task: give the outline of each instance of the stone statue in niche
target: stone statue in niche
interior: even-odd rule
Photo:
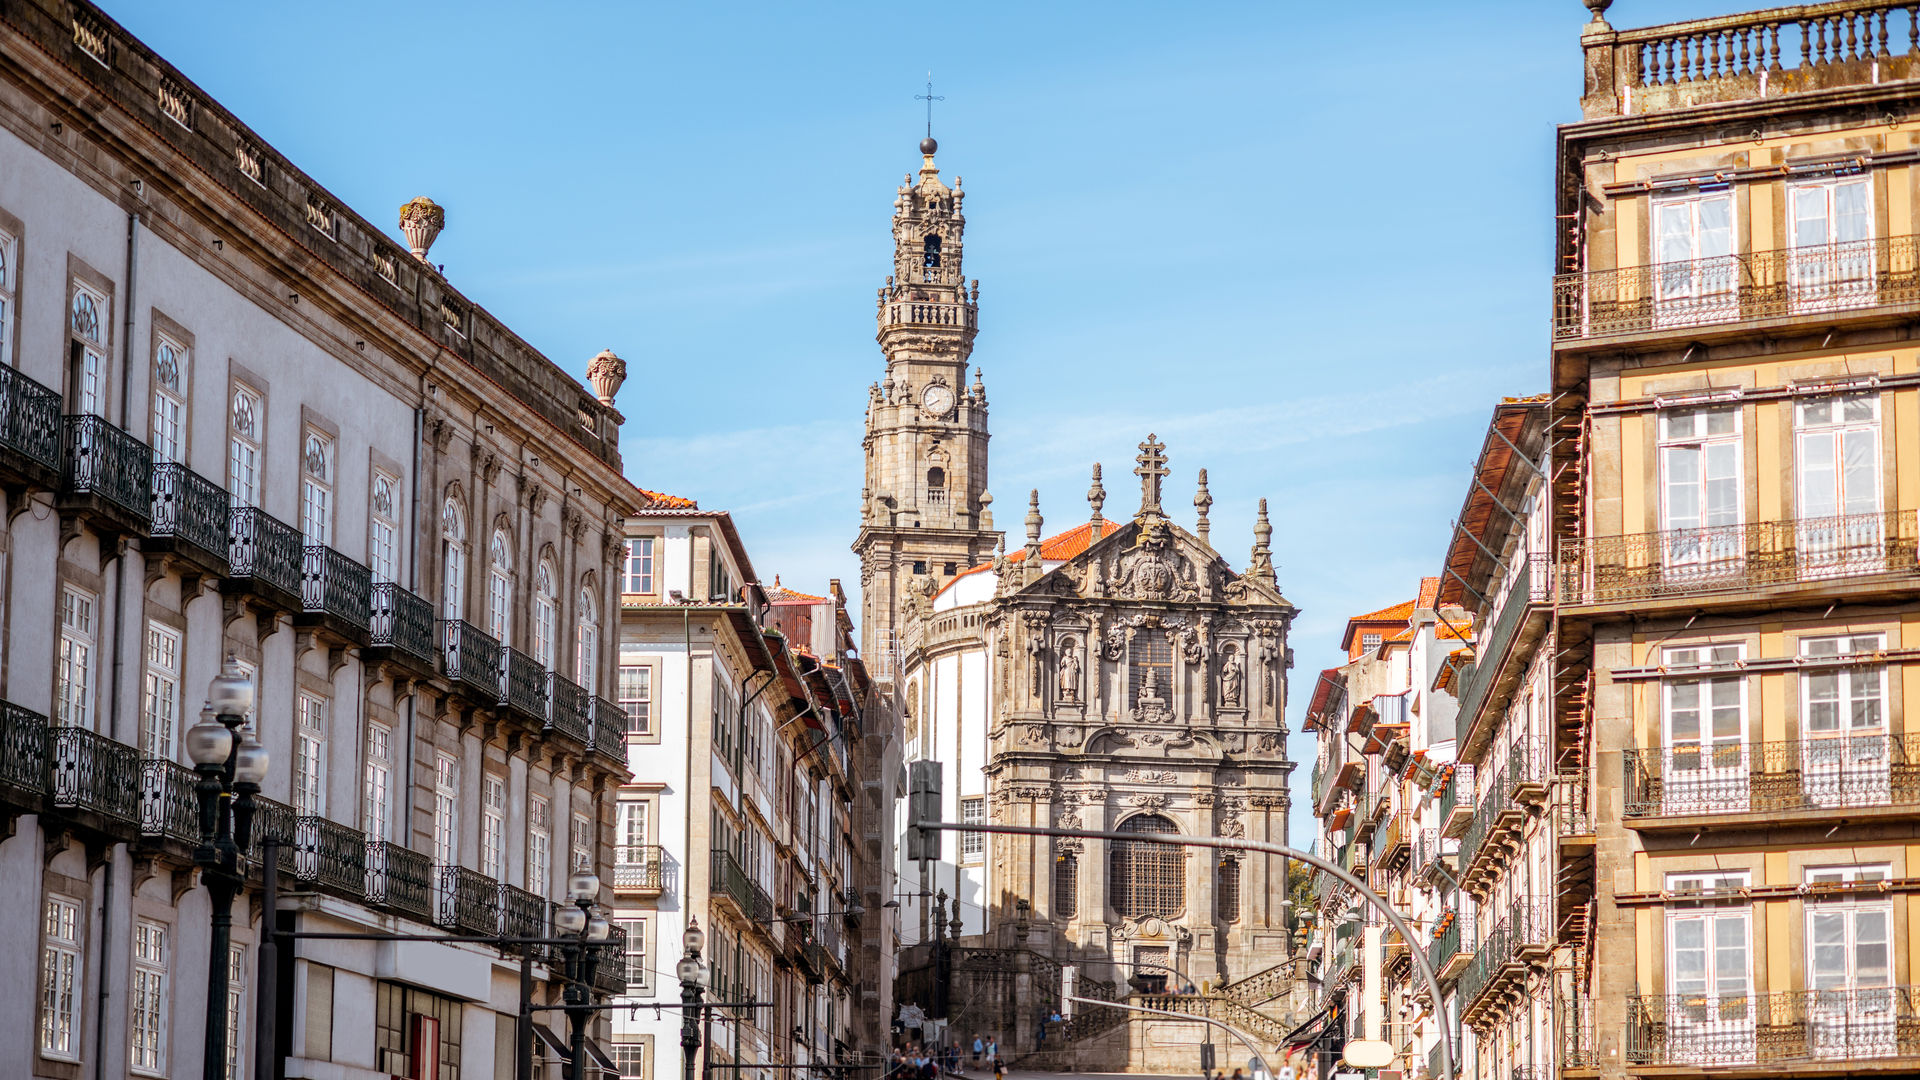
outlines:
[[[1233,708],[1241,707],[1243,701],[1245,674],[1239,650],[1230,647],[1224,651],[1221,674],[1221,702],[1224,707]]]
[[[1065,704],[1078,704],[1080,691],[1081,661],[1076,639],[1070,637],[1062,640],[1059,648],[1060,654],[1057,670],[1057,685],[1059,701]]]

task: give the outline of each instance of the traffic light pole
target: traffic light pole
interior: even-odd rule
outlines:
[[[910,824],[909,834],[952,831],[1090,839],[1249,851],[1299,860],[1324,872],[1354,889],[1357,895],[1380,912],[1410,946],[1409,952],[1416,970],[1431,997],[1441,1022],[1441,1078],[1457,1077],[1456,1054],[1459,1039],[1456,1021],[1448,1015],[1436,974],[1422,949],[1410,947],[1418,940],[1411,926],[1389,903],[1351,873],[1321,856],[1270,842],[1241,839],[1157,833],[1133,833],[1001,824],[951,824],[923,816]]]

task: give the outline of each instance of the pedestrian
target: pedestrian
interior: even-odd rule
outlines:
[[[997,1062],[999,1058],[997,1038],[991,1038],[988,1043],[987,1051],[989,1056]]]
[[[972,1064],[977,1068],[980,1064],[984,1048],[983,1040],[977,1034],[973,1037],[971,1048]]]
[[[1236,1067],[1233,1071],[1232,1076],[1233,1080],[1243,1080],[1243,1074],[1241,1068]]]
[[[992,1059],[993,1074],[996,1080],[1004,1080],[1005,1074],[1004,1065],[997,1054],[997,1040]]]

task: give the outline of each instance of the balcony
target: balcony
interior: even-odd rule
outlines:
[[[1459,857],[1461,887],[1475,892],[1503,868],[1502,856],[1516,846],[1528,819],[1528,808],[1546,802],[1547,789],[1540,762],[1541,752],[1537,739],[1522,739],[1511,745],[1500,767],[1490,781],[1460,842]]]
[[[222,588],[254,596],[271,611],[297,612],[303,609],[302,539],[299,532],[258,508],[235,506],[230,510],[228,544],[228,577]]]
[[[438,880],[435,909],[435,922],[444,927],[470,934],[496,935],[500,919],[498,882],[483,874],[457,865],[441,865],[436,868]]]
[[[547,935],[549,901],[527,890],[501,882],[498,886],[499,934],[509,937],[539,937]],[[527,946],[538,950],[539,946]]]
[[[434,867],[429,856],[395,843],[380,841],[369,841],[366,850],[365,896],[368,903],[424,921],[430,920],[434,913],[435,883]]]
[[[597,952],[593,973],[593,989],[602,995],[612,997],[626,994],[630,991],[625,927],[613,925],[605,942],[593,947]]]
[[[9,702],[0,701],[0,803],[20,812],[38,812],[48,791],[49,725],[45,716]]]
[[[1475,770],[1471,764],[1457,763],[1450,768],[1447,781],[1442,789],[1439,802],[1440,828],[1441,835],[1446,838],[1458,838],[1470,823],[1474,808],[1471,800]]]
[[[84,728],[57,725],[53,728],[50,782],[53,805],[57,808],[94,817],[94,823],[110,832],[131,832],[140,820],[140,756],[137,749]]]
[[[1390,870],[1406,861],[1411,856],[1411,830],[1409,814],[1404,810],[1386,815],[1375,829],[1373,841],[1373,857],[1375,868],[1381,870]]]
[[[628,766],[627,749],[627,719],[625,711],[616,704],[603,698],[595,697],[593,701],[592,743],[595,751],[610,762],[617,763],[623,770]]]
[[[1847,819],[1920,816],[1920,735],[1893,735],[1876,733],[1776,742],[1622,751],[1625,785],[1624,814],[1630,826],[1643,831],[1695,828],[1706,817],[1718,828],[1731,824],[1726,818],[1747,814],[1755,826],[1773,826],[1794,815],[1820,819],[1843,813]]]
[[[1551,951],[1554,938],[1547,900],[1529,898],[1513,902],[1505,916],[1483,939],[1457,985],[1462,1023],[1481,1024],[1506,1015],[1515,1004],[1527,1000],[1530,971],[1544,965]]]
[[[108,530],[144,535],[149,528],[152,502],[152,455],[147,445],[97,415],[70,415],[63,417],[64,455],[58,502],[62,509],[78,512]]]
[[[371,585],[369,608],[369,643],[367,654],[369,660],[394,660],[408,667],[417,675],[437,675],[434,642],[434,616],[431,604],[394,582],[378,582]]]
[[[591,720],[592,698],[583,688],[554,672],[548,672],[545,676],[546,723],[545,730],[548,734],[558,733],[583,745],[589,744],[591,736]]]
[[[897,326],[923,327],[928,326],[977,329],[977,306],[973,304],[898,301],[888,303],[883,314],[882,329]]]
[[[1442,982],[1460,977],[1474,956],[1470,921],[1463,918],[1459,913],[1449,910],[1441,916],[1437,930],[1427,950],[1429,962]]]
[[[733,903],[741,919],[752,920],[755,910],[755,887],[745,870],[731,852],[721,849],[716,849],[711,852],[709,894],[716,899],[726,899]]]
[[[294,821],[293,874],[295,880],[332,895],[353,899],[363,899],[366,885],[367,840],[363,833],[324,817],[300,814]]]
[[[663,848],[659,845],[617,845],[614,850],[613,885],[615,892],[643,896],[658,896],[663,890],[664,866]]]
[[[7,364],[0,364],[0,482],[7,486],[51,490],[58,481],[61,471],[61,396]]]
[[[1844,590],[1850,595],[1911,589],[1917,572],[1915,511],[1909,510],[1664,531],[1631,535],[1583,538],[1562,543],[1558,598],[1563,605],[1585,606],[1622,605],[1640,609],[1651,603],[1735,594],[1739,600],[1770,604],[1792,586],[1821,585],[1821,592]],[[1755,590],[1771,590],[1755,597]]]
[[[1628,1067],[1677,1066],[1696,1068],[1750,1068],[1781,1076],[1783,1065],[1835,1075],[1867,1068],[1905,1073],[1920,1066],[1920,986],[1795,991],[1758,995],[1629,996],[1625,1054]]]
[[[443,673],[456,687],[475,699],[489,705],[495,705],[500,698],[505,675],[503,647],[498,641],[471,624],[458,620],[438,620]]]
[[[143,546],[146,550],[172,552],[211,577],[222,578],[228,574],[230,497],[224,489],[180,463],[156,463],[152,470],[150,531]]]
[[[371,591],[371,570],[327,545],[304,545],[302,556],[302,609],[295,621],[301,625],[315,627],[352,646],[364,646],[370,643]]]
[[[807,982],[816,985],[824,983],[831,962],[831,958],[824,946],[817,942],[809,940],[800,949],[799,960]]]
[[[200,837],[196,785],[199,778],[192,768],[170,760],[150,758],[140,763],[140,832],[144,837],[169,839],[185,845],[198,845]]]
[[[1460,746],[1478,752],[1474,745],[1485,740],[1493,712],[1508,699],[1525,663],[1508,663],[1516,654],[1524,661],[1529,647],[1545,629],[1547,606],[1551,599],[1551,562],[1543,555],[1527,555],[1488,623],[1479,627],[1475,650],[1476,662],[1467,668],[1460,690],[1457,729],[1461,734]]]
[[[499,676],[497,703],[502,709],[510,710],[543,725],[547,722],[547,706],[546,697],[547,673],[541,664],[532,657],[508,646],[504,651],[504,661]],[[584,743],[586,739],[583,731],[580,741]]]

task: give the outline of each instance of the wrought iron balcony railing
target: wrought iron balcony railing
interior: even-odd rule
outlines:
[[[1552,563],[1543,555],[1530,555],[1518,571],[1488,623],[1480,627],[1483,635],[1476,649],[1478,661],[1467,668],[1459,694],[1458,725],[1462,731],[1470,731],[1480,718],[1480,711],[1505,665],[1507,654],[1528,611],[1539,609],[1551,600]]]
[[[593,701],[592,745],[595,751],[604,757],[623,766],[627,766],[627,718],[624,710],[616,704],[603,698],[595,697]]]
[[[498,689],[498,704],[544,724],[547,718],[546,692],[547,674],[541,664],[532,657],[508,646],[505,650]],[[586,742],[586,734],[583,730],[580,741]]]
[[[432,919],[434,912],[435,880],[434,867],[429,856],[392,842],[372,841],[367,843],[365,895],[369,903],[423,920]]]
[[[545,674],[546,688],[546,727],[549,732],[556,732],[584,745],[590,742],[592,697],[586,690],[555,672]]]
[[[663,851],[660,845],[617,845],[614,850],[613,885],[616,892],[629,892],[641,894],[659,894],[663,887],[664,866]]]
[[[62,419],[65,447],[62,476],[62,495],[68,499],[96,499],[110,505],[129,521],[144,531],[150,522],[152,499],[152,452],[144,443],[101,417],[90,415],[68,415]]]
[[[1865,311],[1920,302],[1920,270],[1915,236],[1898,236],[1561,275],[1555,278],[1554,338],[1557,342],[1643,333],[1686,332],[1695,328],[1803,316],[1830,318],[1836,313]]]
[[[503,646],[498,641],[473,625],[460,620],[439,620],[439,628],[443,671],[446,677],[485,701],[498,701],[505,673]]]
[[[51,787],[55,807],[96,813],[131,824],[139,820],[140,755],[137,749],[87,729],[63,725],[52,728]]]
[[[432,666],[435,660],[433,608],[429,602],[394,582],[380,582],[372,585],[370,591],[370,645],[391,649],[423,665]]]
[[[1473,944],[1471,921],[1459,912],[1449,910],[1440,917],[1437,930],[1427,948],[1429,963],[1442,980],[1456,978],[1473,956]]]
[[[335,621],[345,629],[364,634],[370,629],[372,580],[370,569],[327,545],[304,545],[301,589],[303,613]]]
[[[1920,986],[1889,986],[1733,995],[1689,994],[1629,997],[1625,1054],[1628,1065],[1729,1066],[1809,1066],[1825,1063],[1873,1063],[1920,1056]]]
[[[293,874],[295,879],[331,894],[356,899],[364,897],[367,877],[366,870],[367,841],[365,835],[357,830],[317,815],[299,815],[294,821]]]
[[[627,994],[631,988],[629,978],[625,928],[614,924],[605,942],[592,947],[597,952],[593,983],[596,991],[605,996],[617,996]]]
[[[234,506],[230,511],[228,552],[229,578],[249,583],[258,592],[266,592],[275,602],[291,606],[300,604],[302,596],[302,543],[300,533],[257,507]]]
[[[195,787],[198,777],[192,768],[167,759],[149,758],[141,761],[140,798],[140,822],[142,835],[153,837],[162,837],[185,843],[197,843],[199,839],[198,802]]]
[[[17,456],[19,466],[40,474],[40,482],[47,482],[59,473],[61,466],[61,400],[59,394],[6,364],[0,364],[0,449]]]
[[[736,904],[743,918],[750,918],[755,909],[754,884],[745,870],[731,852],[721,849],[714,849],[711,854],[709,891],[713,896],[729,898]]]
[[[9,702],[0,701],[0,796],[21,807],[37,809],[41,800],[48,792],[50,727],[46,716]]]
[[[1565,1068],[1596,1068],[1599,1063],[1595,1034],[1592,997],[1588,994],[1573,992],[1570,986],[1564,989],[1556,986],[1555,995],[1557,999],[1554,1012],[1557,1031],[1558,1059]]]
[[[1846,810],[1875,807],[1920,807],[1920,734],[1839,734],[1803,740],[1623,751],[1625,790],[1624,815],[1630,818],[1667,817],[1709,814],[1776,814],[1788,811]]]
[[[1908,510],[1664,531],[1632,535],[1583,538],[1562,543],[1559,599],[1562,604],[1604,604],[1707,595],[1773,586],[1894,574],[1911,575],[1917,572],[1915,511]]]
[[[435,913],[435,921],[443,926],[472,934],[496,934],[499,922],[499,899],[498,882],[484,874],[456,865],[441,865],[436,868],[438,879]]]
[[[524,889],[503,883],[499,887],[499,934],[513,937],[538,937],[546,934],[549,905],[548,901]]]
[[[177,547],[188,545],[212,560],[216,568],[224,571],[227,564],[229,541],[230,495],[222,488],[179,462],[156,463],[152,470],[150,538]]]
[[[1458,979],[1458,998],[1463,1018],[1477,1013],[1484,993],[1513,979],[1525,980],[1527,964],[1545,960],[1554,939],[1549,902],[1534,898],[1523,898],[1512,903],[1501,920],[1476,945],[1472,959]]]
[[[1484,787],[1483,794],[1461,839],[1459,857],[1463,884],[1474,879],[1476,870],[1482,869],[1487,842],[1521,826],[1526,818],[1522,799],[1546,795],[1539,739],[1524,738],[1515,741],[1509,748],[1497,771]]]

